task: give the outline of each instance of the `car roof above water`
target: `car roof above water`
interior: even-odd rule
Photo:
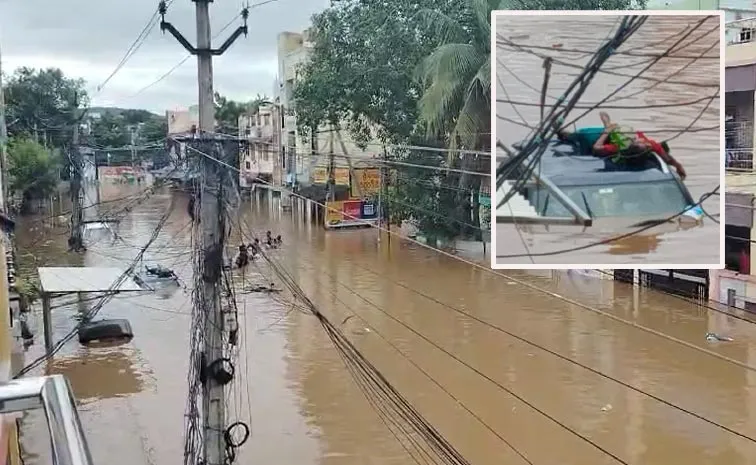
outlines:
[[[656,163],[651,161],[643,166],[630,168],[617,165],[608,160],[588,155],[576,155],[573,145],[551,140],[541,160],[540,173],[548,178],[559,187],[565,187],[587,185],[610,185],[652,182],[660,182],[673,180],[674,176],[669,172],[663,172]]]

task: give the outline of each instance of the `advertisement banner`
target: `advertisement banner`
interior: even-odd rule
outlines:
[[[354,201],[343,201],[343,210],[344,214],[343,216],[344,220],[352,220],[352,221],[361,219],[362,211],[362,202],[358,200]]]
[[[338,224],[343,220],[343,216],[342,212],[344,207],[344,201],[330,201],[326,202],[325,221],[326,225]]]
[[[362,168],[358,169],[354,169],[353,172],[351,187],[351,196],[355,198],[364,198],[374,196],[378,194],[381,186],[380,169],[376,168]]]
[[[312,174],[312,184],[326,184],[328,180],[328,173],[326,167],[314,167]]]

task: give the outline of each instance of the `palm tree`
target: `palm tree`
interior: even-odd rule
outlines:
[[[418,15],[421,24],[434,32],[441,41],[439,46],[418,65],[417,76],[425,91],[419,101],[419,119],[429,137],[440,137],[453,149],[470,149],[487,151],[490,147],[491,77],[490,49],[491,37],[490,22],[491,12],[499,7],[501,0],[463,0],[454,14],[428,9],[422,10]],[[459,177],[458,220],[479,227],[478,195],[482,176],[463,174]],[[466,154],[461,157],[461,168],[466,171],[480,171],[482,164],[488,162],[488,157]],[[448,164],[454,163],[455,153],[451,151]],[[476,234],[480,238],[480,230]]]

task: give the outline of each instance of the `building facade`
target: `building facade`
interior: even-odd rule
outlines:
[[[754,217],[754,197],[756,186],[754,182],[753,159],[756,136],[754,129],[754,104],[756,85],[756,11],[752,6],[734,5],[725,11],[727,22],[726,30],[725,83],[725,152],[726,182],[725,205],[725,270],[710,270],[709,299],[744,309],[756,308],[756,279],[751,273],[756,267],[750,244],[756,239],[753,229]]]
[[[299,132],[297,125],[295,103],[293,97],[294,89],[302,66],[307,63],[313,46],[309,31],[299,32],[284,32],[278,35],[278,77],[275,84],[276,106],[281,116],[280,149],[283,184],[313,192],[322,191],[326,183],[330,167],[339,173],[347,173],[352,169],[377,167],[376,161],[383,154],[380,145],[373,144],[361,149],[350,136],[347,130],[339,130],[329,127],[321,127],[313,134],[304,135]],[[337,185],[344,192],[348,192],[350,188],[349,174],[336,176]]]
[[[272,103],[261,104],[255,112],[241,115],[238,120],[239,136],[247,141],[240,157],[240,187],[249,188],[256,182],[270,183],[274,186],[281,186],[283,182],[283,172],[286,164],[283,156],[281,144],[282,123],[280,105]]]

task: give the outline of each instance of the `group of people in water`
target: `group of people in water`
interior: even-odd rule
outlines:
[[[259,238],[255,238],[253,242],[246,244],[242,243],[239,247],[239,251],[236,260],[236,264],[238,268],[242,268],[248,265],[250,259],[253,260],[260,254],[263,246],[272,249],[276,249],[282,246],[282,238],[280,234],[273,238],[271,231],[267,231],[264,243],[260,242]]]

